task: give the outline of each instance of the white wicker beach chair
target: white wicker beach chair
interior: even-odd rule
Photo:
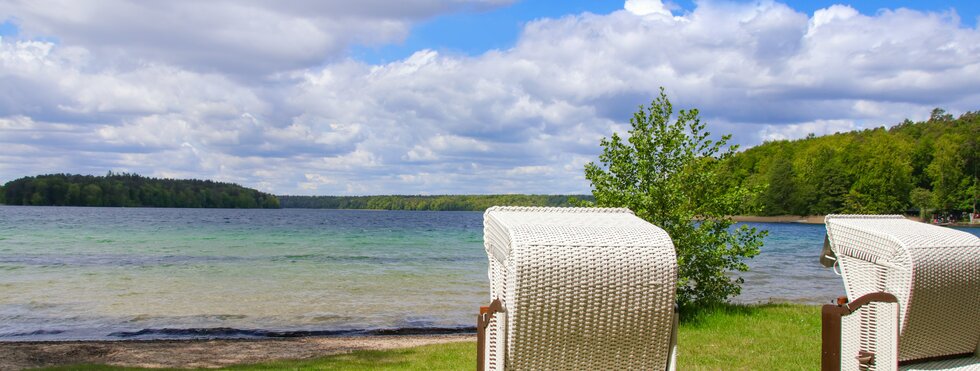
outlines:
[[[824,305],[822,314],[823,328],[822,370],[935,370],[939,369],[980,370],[980,246],[980,238],[965,232],[908,220],[901,216],[828,215],[825,220],[827,232],[822,263],[839,269],[844,282],[847,296],[838,299],[837,304]]]
[[[626,209],[508,207],[491,207],[484,215],[484,241],[489,260],[491,305],[481,308],[478,320],[478,370],[602,370],[625,369],[673,370],[675,366],[677,316],[675,306],[677,272],[676,255],[671,239],[662,229],[639,218]]]

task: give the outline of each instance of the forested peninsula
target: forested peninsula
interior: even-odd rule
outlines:
[[[11,181],[0,187],[0,204],[15,205],[59,206],[159,207],[216,208],[290,208],[415,210],[454,211],[482,211],[493,205],[534,206],[575,206],[578,200],[592,200],[592,196],[534,195],[509,194],[499,195],[447,195],[431,196],[409,195],[355,196],[277,196],[234,184],[192,179],[160,179],[131,174],[110,174],[103,176],[56,174],[25,177]]]
[[[878,128],[816,137],[811,134],[806,139],[774,141],[750,148],[728,159],[726,168],[732,181],[761,190],[757,197],[749,201],[761,206],[765,215],[819,215],[833,213],[905,213],[970,212],[975,210],[980,184],[980,111],[966,113],[956,118],[937,108],[925,122],[906,121],[888,129]]]
[[[361,196],[279,196],[282,207],[287,208],[357,209],[405,210],[464,211],[483,211],[489,207],[498,205],[521,206],[546,206],[561,207],[574,206],[578,204],[577,200],[593,201],[592,195],[540,195],[502,194],[500,195],[435,195],[431,196],[413,195]]]
[[[68,206],[150,207],[221,208],[280,208],[279,200],[276,196],[234,184],[192,179],[162,179],[146,177],[134,174],[114,174],[110,172],[105,176],[55,174],[24,177],[11,181],[0,187],[0,202],[9,205]]]

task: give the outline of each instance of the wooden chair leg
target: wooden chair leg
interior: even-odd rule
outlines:
[[[489,306],[481,306],[479,312],[477,320],[477,371],[484,371],[485,364],[486,332],[486,326],[489,319],[488,312],[489,314]]]
[[[503,303],[498,299],[496,299],[491,302],[489,306],[481,306],[478,317],[477,322],[477,371],[485,371],[486,347],[486,328],[489,324],[491,317],[497,313],[503,311]]]
[[[846,308],[838,305],[829,304],[822,306],[822,322],[821,371],[841,371],[841,356],[840,352],[841,342],[841,317],[849,313]]]
[[[876,302],[891,303],[898,303],[897,299],[894,295],[884,292],[874,292],[862,296],[849,303],[846,297],[839,297],[836,304],[827,304],[822,307],[822,342],[821,371],[841,371],[841,331],[842,317],[849,315],[868,303]],[[874,362],[874,354],[869,352],[860,352],[856,356],[861,364],[870,364]]]

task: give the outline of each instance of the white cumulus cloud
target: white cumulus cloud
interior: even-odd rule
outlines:
[[[669,9],[665,6],[661,0],[625,0],[624,9],[634,14],[642,16],[653,15],[659,15],[670,16],[672,15]]]
[[[459,9],[499,6],[495,3],[423,1],[379,7],[357,2],[183,2],[64,2],[59,12],[49,3],[7,2],[0,6],[0,17],[13,15],[25,35],[0,42],[0,182],[38,173],[128,171],[154,176],[190,177],[232,181],[281,194],[587,193],[582,167],[597,158],[600,138],[627,131],[630,114],[657,95],[663,85],[677,108],[698,108],[714,134],[730,133],[743,145],[898,123],[906,118],[924,119],[935,106],[955,114],[979,109],[980,95],[980,31],[960,25],[954,14],[893,9],[866,16],[843,4],[819,10],[810,16],[778,2],[705,2],[677,16],[661,0],[627,1],[623,10],[601,15],[591,13],[539,19],[526,24],[512,47],[472,56],[451,55],[423,49],[402,60],[374,66],[345,56],[347,45],[393,42],[406,35],[412,22]],[[150,15],[166,10],[167,16],[152,20]]]

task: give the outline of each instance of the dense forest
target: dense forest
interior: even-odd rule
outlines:
[[[133,174],[114,174],[110,172],[105,176],[54,174],[20,178],[9,182],[0,188],[0,203],[12,205],[75,206],[169,207],[206,208],[279,208],[279,201],[276,196],[234,184],[200,180],[156,179]]]
[[[937,108],[928,121],[914,123],[908,120],[888,129],[880,128],[816,137],[812,135],[800,140],[768,142],[737,154],[726,164],[731,180],[763,190],[755,201],[767,215],[793,214],[798,215],[815,215],[833,213],[919,213],[975,211],[980,184],[980,111],[966,113],[956,118]]]
[[[592,196],[534,195],[507,194],[503,195],[454,195],[420,196],[399,195],[379,196],[279,196],[282,207],[287,208],[361,209],[408,210],[470,211],[482,211],[492,206],[498,205],[521,206],[575,206],[576,200],[592,200]]]

